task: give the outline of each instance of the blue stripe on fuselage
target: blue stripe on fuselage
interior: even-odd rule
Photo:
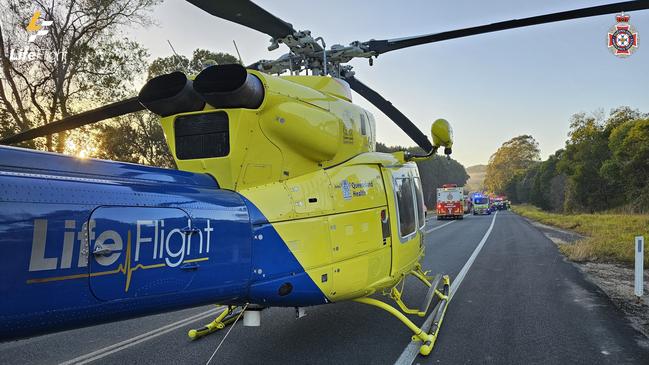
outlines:
[[[252,258],[252,281],[249,294],[251,302],[263,305],[280,306],[307,306],[327,303],[326,297],[304,270],[304,269],[275,229],[268,221],[260,210],[251,202],[244,198],[253,225]],[[279,290],[283,286],[290,286],[291,290],[289,294],[281,295]]]

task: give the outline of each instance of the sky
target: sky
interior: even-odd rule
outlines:
[[[639,35],[639,47],[633,55],[624,59],[613,56],[606,46],[606,34],[616,22],[614,14],[503,31],[413,47],[380,55],[370,67],[366,58],[352,61],[357,78],[381,93],[428,135],[431,123],[438,118],[446,118],[453,127],[455,140],[452,157],[466,166],[485,163],[503,142],[522,134],[530,134],[538,141],[543,159],[565,145],[570,116],[579,112],[608,111],[623,104],[649,113],[649,44],[644,44],[643,39],[649,39],[649,10],[628,13]],[[438,1],[424,0],[391,2],[330,0],[326,2],[273,0],[255,0],[257,4],[300,30],[311,30],[313,37],[323,36],[328,46],[372,39],[385,39],[439,32],[500,21],[604,4],[616,1],[556,0],[532,1],[497,0],[483,1],[474,0]],[[269,36],[213,16],[182,0],[168,0],[154,9],[152,15],[157,24],[151,27],[130,29],[128,35],[148,48],[152,58],[172,55],[168,39],[179,54],[190,55],[196,47],[235,54],[233,39],[238,46],[245,65],[261,59],[274,59],[287,52],[285,45],[269,53]],[[371,111],[377,120],[377,140],[390,145],[415,145],[407,136],[377,109],[355,93],[354,102]]]

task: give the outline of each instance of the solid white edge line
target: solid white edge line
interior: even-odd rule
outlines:
[[[470,257],[456,277],[452,281],[450,289],[449,300],[450,301],[461,284],[466,274],[471,267],[476,258],[482,249],[489,236],[493,229],[498,212],[495,212],[490,225],[488,229],[478,245]]]
[[[490,225],[483,237],[455,279],[452,278],[452,282],[449,295],[449,303],[462,282],[466,274],[472,265],[488,238],[493,228],[498,212],[496,212],[493,217]],[[419,342],[411,341],[406,347],[394,364],[397,365],[411,365],[419,354],[419,349],[421,345]],[[428,333],[432,324],[434,312],[433,310],[426,319],[424,323],[420,328]]]
[[[449,222],[448,222],[441,225],[425,231],[426,234],[430,233],[434,231],[442,228],[452,223],[457,222],[454,220]]]
[[[97,350],[92,352],[61,363],[58,365],[84,364],[104,357],[127,348],[154,338],[209,316],[214,316],[225,309],[221,306],[189,317],[148,332],[142,334],[117,343]]]
[[[429,229],[431,230],[426,230],[425,233],[429,233],[442,228],[448,225],[457,221],[458,220],[453,220],[449,222],[448,222],[436,227]],[[464,217],[466,217],[470,214],[464,214]],[[432,217],[431,219],[428,220],[432,220]]]

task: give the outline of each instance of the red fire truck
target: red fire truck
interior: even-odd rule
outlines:
[[[437,189],[437,207],[436,205],[437,219],[439,220],[447,218],[454,219],[463,219],[464,211],[463,201],[464,197],[463,187],[459,187],[455,184],[444,184],[442,187]]]

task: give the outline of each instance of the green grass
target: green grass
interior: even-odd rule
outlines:
[[[559,245],[560,250],[570,259],[576,261],[586,261],[615,262],[633,265],[635,258],[635,249],[634,237],[640,235],[645,236],[645,247],[649,246],[649,215],[627,214],[561,214],[545,212],[531,205],[517,205],[512,208],[514,212],[531,219],[545,224],[578,232],[586,237],[570,245]],[[645,253],[645,267],[649,266],[649,254]]]

